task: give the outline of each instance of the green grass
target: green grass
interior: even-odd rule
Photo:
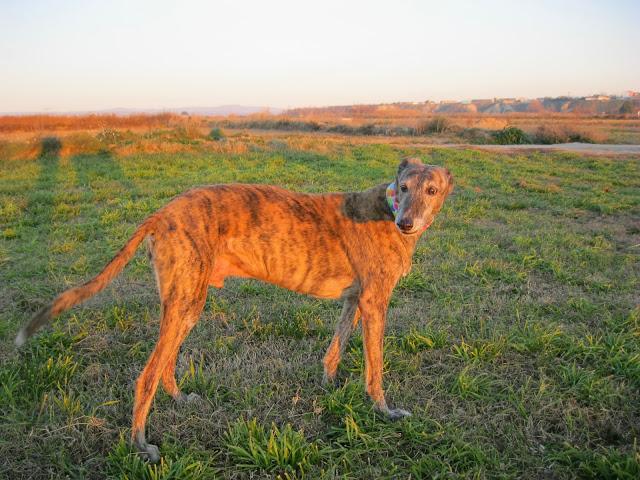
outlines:
[[[231,459],[237,469],[258,470],[281,475],[288,477],[303,473],[318,462],[320,455],[317,445],[307,442],[302,431],[295,431],[288,422],[281,430],[273,423],[268,431],[254,419],[248,421],[241,418],[234,422],[225,433],[225,443]]]
[[[312,147],[296,151],[297,138],[229,133],[225,142],[197,138],[187,152],[118,156],[109,152],[61,157],[59,144],[46,139],[44,154],[33,160],[0,159],[0,449],[2,478],[318,478],[638,478],[640,465],[640,222],[640,161],[636,158],[584,157],[572,154],[491,154],[468,150],[420,149],[412,146],[359,144],[347,138],[323,145],[322,138],[309,135]],[[139,460],[127,443],[134,383],[157,337],[159,310],[155,282],[142,248],[110,289],[61,317],[17,352],[12,341],[19,326],[59,291],[83,281],[100,270],[144,218],[179,193],[195,185],[236,181],[270,183],[308,192],[358,190],[392,179],[400,155],[417,154],[430,163],[445,164],[454,174],[457,189],[417,247],[412,273],[400,282],[390,303],[385,354],[385,383],[389,404],[412,410],[412,418],[390,424],[374,412],[362,387],[362,338],[355,333],[338,373],[338,387],[323,389],[321,360],[340,310],[339,304],[301,296],[260,282],[230,279],[222,291],[211,291],[201,321],[185,343],[178,361],[178,377],[184,391],[200,393],[204,400],[180,407],[159,390],[148,423],[148,440],[160,445],[164,463],[152,467]],[[247,153],[216,153],[211,146],[245,142]],[[135,134],[109,136],[110,143],[138,141]],[[183,143],[184,133],[164,134],[161,141]]]

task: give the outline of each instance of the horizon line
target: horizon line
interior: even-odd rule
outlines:
[[[113,107],[66,110],[52,109],[9,111],[0,112],[1,116],[22,115],[70,115],[103,114],[116,113],[120,111],[125,114],[148,113],[175,113],[181,111],[195,110],[235,108],[256,110],[252,113],[260,113],[261,110],[271,114],[273,110],[278,114],[288,110],[303,109],[315,109],[356,106],[405,104],[447,103],[448,102],[459,103],[472,102],[478,100],[495,100],[514,99],[520,101],[546,99],[570,98],[574,99],[587,98],[591,96],[604,96],[625,98],[624,93],[637,91],[638,90],[626,89],[621,92],[611,93],[602,92],[580,95],[574,95],[569,92],[563,95],[530,97],[520,96],[495,96],[483,98],[444,98],[436,100],[429,99],[419,100],[399,100],[388,102],[356,102],[352,103],[294,106],[283,107],[266,105],[252,105],[237,103],[227,103],[207,106],[203,105],[180,106],[140,107],[123,106]]]

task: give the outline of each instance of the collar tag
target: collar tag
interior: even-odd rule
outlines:
[[[394,180],[387,188],[386,191],[386,199],[395,219],[399,206],[396,194],[396,184]]]

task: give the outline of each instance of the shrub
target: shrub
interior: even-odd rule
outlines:
[[[605,143],[606,137],[598,132],[591,130],[587,130],[583,129],[577,130],[569,127],[556,125],[541,125],[536,131],[534,135],[534,142],[542,144],[555,144],[572,142],[593,143]]]
[[[568,133],[570,142],[595,143],[605,143],[608,138],[601,133],[597,131],[588,129],[582,129],[578,130],[570,130]]]
[[[80,154],[91,154],[107,152],[110,150],[110,146],[116,143],[116,140],[109,141],[100,137],[100,133],[94,136],[86,132],[77,132],[66,136],[63,154],[67,155]]]
[[[447,118],[439,116],[436,116],[430,120],[426,121],[420,123],[416,129],[416,133],[420,134],[437,133],[435,134],[445,133],[451,130],[452,126],[451,122]]]
[[[357,133],[363,135],[374,135],[379,134],[379,131],[375,124],[364,124],[357,129]]]
[[[488,130],[480,128],[464,128],[459,134],[460,138],[469,143],[474,144],[488,144],[493,142],[493,138],[491,134]]]
[[[527,144],[531,143],[531,142],[527,134],[522,130],[516,127],[508,126],[501,130],[493,133],[494,141],[498,144],[506,145],[519,144]]]
[[[172,142],[179,143],[185,145],[194,145],[199,143],[204,138],[197,123],[195,122],[186,122],[166,132],[167,134],[166,139]]]
[[[214,128],[213,127],[209,133],[209,137],[210,139],[215,141],[219,141],[225,138],[225,136],[221,129],[217,127]]]
[[[122,135],[119,131],[109,127],[106,127],[96,134],[96,139],[100,142],[106,145],[111,145],[116,143],[121,140]]]
[[[631,101],[627,100],[625,101],[624,101],[619,110],[620,115],[621,114],[630,114],[634,113],[633,103]]]
[[[566,129],[556,125],[541,125],[536,131],[534,135],[534,142],[541,144],[547,144],[568,143],[568,138]]]
[[[342,134],[351,135],[355,134],[356,130],[352,127],[348,125],[340,124],[336,124],[338,125],[333,125],[329,127],[328,127],[327,131],[331,133],[337,133]]]
[[[62,144],[59,138],[54,136],[49,136],[51,137],[46,137],[42,138],[41,143],[41,156],[58,156],[62,147]]]

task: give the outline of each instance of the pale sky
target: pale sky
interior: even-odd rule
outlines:
[[[453,99],[574,95],[640,89],[640,1],[501,0],[373,1],[278,1],[58,0],[0,0],[0,112],[93,110],[119,107],[160,108],[233,104],[285,107]]]

